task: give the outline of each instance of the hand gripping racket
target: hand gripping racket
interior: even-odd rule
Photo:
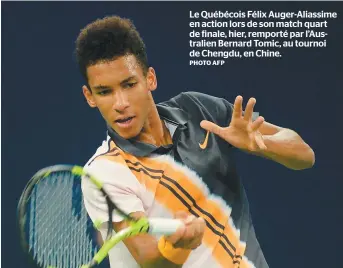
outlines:
[[[81,166],[55,165],[40,170],[28,182],[21,196],[18,206],[18,219],[21,244],[31,263],[40,268],[88,268],[95,267],[103,261],[113,247],[125,238],[145,233],[161,235],[168,235],[174,233],[183,224],[180,220],[160,218],[146,218],[134,219],[116,206],[115,200],[111,200],[104,189],[101,181],[89,174]],[[107,236],[101,247],[97,242],[97,232],[84,207],[81,186],[82,180],[86,180],[94,185],[106,200],[108,211]],[[114,211],[130,223],[130,226],[114,234],[112,227],[112,215]]]

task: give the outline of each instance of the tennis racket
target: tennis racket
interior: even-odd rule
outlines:
[[[95,267],[103,261],[113,247],[125,238],[145,233],[161,235],[168,235],[174,233],[183,223],[176,219],[154,218],[145,218],[135,219],[116,206],[115,200],[111,200],[105,190],[101,181],[89,174],[81,166],[55,165],[40,170],[28,182],[21,196],[18,206],[18,223],[22,247],[29,258],[29,262],[40,268],[88,268]],[[97,244],[97,225],[92,222],[88,215],[84,205],[81,184],[85,180],[93,184],[96,189],[102,194],[106,201],[108,209],[107,235],[102,245]],[[112,215],[114,211],[123,217],[127,221],[131,226],[116,233],[113,232],[112,223]]]

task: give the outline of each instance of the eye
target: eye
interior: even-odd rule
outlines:
[[[110,90],[108,89],[103,90],[96,93],[99,95],[104,96],[109,94],[110,92]]]
[[[138,83],[136,82],[129,82],[131,83],[126,83],[122,86],[125,88],[132,88]]]

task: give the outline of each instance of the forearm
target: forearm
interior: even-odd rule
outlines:
[[[169,261],[170,260],[165,259],[162,255],[159,255],[152,259],[147,260],[145,263],[141,264],[141,268],[180,268],[184,265],[179,265]]]
[[[140,256],[142,257],[140,264],[141,268],[160,268],[158,267],[165,268],[179,268],[183,266],[174,263],[167,259],[163,256],[158,248],[158,241],[156,241],[153,245],[151,242],[150,247],[145,247],[141,248]]]
[[[164,257],[161,253],[158,247],[158,241],[153,237],[149,235],[141,235],[136,237],[127,239],[124,242],[128,248],[134,258],[141,268],[179,268],[183,266],[174,263]],[[132,246],[133,243],[129,243],[134,240],[134,246]]]
[[[309,168],[313,166],[315,161],[315,155],[313,151],[309,145],[305,143],[301,137],[297,133],[292,130],[288,129],[283,129],[277,133],[273,135],[264,135],[263,140],[267,148],[266,150],[255,153],[258,155],[270,159],[283,165],[291,169],[295,170],[299,170]]]
[[[142,266],[142,263],[141,265],[142,268],[159,268],[159,267],[163,268],[167,267],[168,268],[177,268],[182,267],[188,258],[192,250],[187,248],[188,249],[182,248],[174,247],[174,245],[164,237],[161,237],[158,242],[148,249],[145,253],[145,260]],[[190,246],[191,244],[187,245]]]
[[[154,237],[146,234],[143,234],[138,236],[125,239],[124,242],[132,255],[141,268],[181,268],[191,252],[191,249],[175,248],[171,244],[162,238],[158,240]]]
[[[124,243],[134,259],[141,268],[181,268],[186,261],[191,253],[192,249],[198,247],[201,243],[205,226],[205,222],[201,219],[194,219],[188,215],[185,211],[180,211],[175,214],[176,218],[184,221],[184,225],[183,228],[179,228],[171,235],[167,238],[163,236],[158,239],[154,236],[149,234],[142,234],[135,236],[129,237],[123,240]],[[125,220],[120,222],[114,222],[113,225],[114,230],[118,232],[128,227],[129,223]],[[145,216],[144,212],[137,211],[130,214],[131,217],[138,219]]]

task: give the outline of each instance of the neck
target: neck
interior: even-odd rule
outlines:
[[[142,142],[148,143],[157,146],[167,145],[172,143],[172,140],[169,131],[160,117],[155,103],[152,97],[153,96],[150,96],[151,102],[151,107],[146,121],[141,132],[138,137],[138,140]]]

